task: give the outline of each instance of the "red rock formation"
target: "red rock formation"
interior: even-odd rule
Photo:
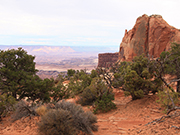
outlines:
[[[114,62],[115,63],[118,59],[119,53],[101,53],[103,54],[98,54],[98,67],[107,67],[105,68],[112,66]]]
[[[148,53],[150,56],[157,57],[161,54],[161,52],[169,49],[172,42],[175,42],[180,43],[180,30],[177,29],[171,26],[159,15],[150,15],[152,16],[143,15],[136,20],[136,23],[133,28],[127,32],[127,30],[126,29],[125,34],[123,39],[120,45],[119,55],[119,59],[122,61],[127,60],[125,61],[130,61],[132,60],[134,56],[138,56],[142,54],[143,52],[147,57]]]

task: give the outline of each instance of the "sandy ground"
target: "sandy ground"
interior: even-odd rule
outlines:
[[[176,111],[177,115],[176,118],[173,111],[172,113],[174,117],[168,118],[163,118],[161,121],[148,124],[150,122],[163,116],[166,116],[166,114],[162,113],[163,109],[160,106],[156,101],[158,96],[154,95],[149,95],[141,99],[133,101],[132,102],[131,97],[124,97],[124,95],[122,91],[118,89],[114,89],[115,94],[115,98],[114,102],[117,106],[117,109],[111,111],[107,113],[101,113],[96,115],[98,119],[98,123],[96,124],[100,127],[99,128],[98,132],[94,132],[94,135],[122,135],[120,134],[128,135],[132,135],[139,134],[143,135],[150,134],[167,135],[180,134],[180,117]],[[0,122],[0,134],[5,135],[36,135],[38,134],[37,125],[36,125],[39,120],[38,116],[33,118],[32,120],[28,118],[16,121],[13,123],[10,122],[8,118],[4,118],[2,122]],[[89,107],[82,107],[86,110],[89,110]],[[69,101],[73,102],[75,101],[71,99]]]

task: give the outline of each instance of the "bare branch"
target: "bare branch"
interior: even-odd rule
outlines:
[[[180,81],[180,79],[174,79],[176,80],[171,80],[168,84],[168,85],[172,83],[173,82],[175,82]]]

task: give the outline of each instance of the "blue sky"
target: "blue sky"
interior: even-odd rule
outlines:
[[[83,46],[93,46],[97,45],[102,46],[106,46],[110,45],[119,47],[119,43],[120,44],[124,35],[125,29],[130,30],[134,25],[137,18],[138,17],[144,14],[150,15],[155,14],[159,14],[171,25],[177,28],[180,28],[180,20],[179,16],[180,10],[179,8],[180,2],[179,0],[0,0],[0,45],[44,45]]]

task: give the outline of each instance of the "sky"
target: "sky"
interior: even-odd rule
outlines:
[[[162,15],[163,18],[171,25],[179,29],[180,29],[180,16],[179,18],[180,11],[179,7],[180,3],[180,0],[0,0],[0,45],[39,45],[62,46],[115,46],[119,47],[125,32],[125,29],[129,30],[133,28],[137,18],[145,14],[149,15],[156,14]]]

